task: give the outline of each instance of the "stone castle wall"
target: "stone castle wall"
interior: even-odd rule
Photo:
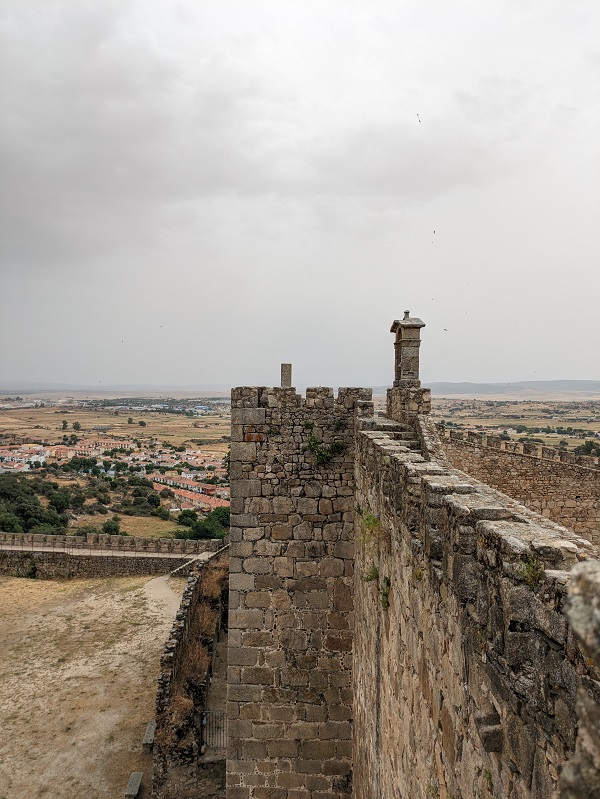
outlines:
[[[568,587],[577,571],[600,557],[599,547],[451,466],[428,416],[429,392],[414,386],[390,390],[387,418],[373,417],[368,391],[340,389],[337,400],[330,389],[308,389],[305,400],[292,389],[240,388],[232,392],[232,506],[230,599],[228,799],[432,799],[558,799],[594,796],[600,763],[597,740],[600,697],[598,666],[567,619]],[[594,575],[585,582],[580,618],[593,613]]]
[[[365,420],[356,441],[357,531],[353,681],[354,705],[354,794],[361,799],[427,799],[433,797],[546,799],[559,796],[559,775],[563,763],[574,757],[578,713],[583,727],[597,717],[600,692],[597,669],[578,644],[564,614],[571,570],[582,559],[599,557],[600,551],[589,543],[464,474],[407,449],[375,420]],[[573,788],[563,785],[562,797],[593,796],[594,777],[574,766]],[[578,691],[588,699],[588,708],[578,707]]]
[[[557,452],[550,448],[504,441],[495,436],[483,436],[478,433],[458,431],[446,431],[441,440],[447,458],[453,466],[517,499],[529,508],[600,545],[600,469],[595,458]]]
[[[86,536],[60,535],[44,535],[20,533],[9,533],[1,532],[0,537],[0,549],[5,545],[26,549],[37,547],[51,547],[57,549],[77,549],[108,550],[145,552],[166,552],[185,555],[194,555],[209,551],[215,551],[222,546],[222,542],[218,540],[195,540],[141,537],[99,534],[90,534]]]
[[[173,557],[147,556],[140,557],[121,555],[112,557],[89,554],[81,554],[73,555],[66,552],[51,552],[19,550],[0,550],[0,574],[8,576],[44,579],[90,578],[116,576],[166,574],[189,563],[190,556]]]
[[[308,389],[304,399],[291,388],[272,389],[251,387],[232,390],[231,494],[228,704],[229,746],[227,772],[227,799],[279,799],[317,797],[332,799],[351,795],[352,743],[351,716],[352,602],[354,542],[354,440],[356,415],[372,409],[370,390],[340,389],[336,399],[331,388]]]

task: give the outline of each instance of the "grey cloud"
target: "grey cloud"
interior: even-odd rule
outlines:
[[[245,61],[214,47],[192,64],[181,55],[159,45],[149,32],[133,31],[122,24],[126,4],[57,5],[51,34],[45,41],[34,22],[29,42],[40,47],[40,59],[31,60],[28,49],[10,46],[6,58],[13,78],[3,107],[5,166],[3,172],[2,236],[5,259],[21,266],[83,264],[87,252],[93,259],[129,246],[153,246],[155,235],[179,203],[197,203],[226,192],[248,197],[271,193],[285,197],[362,197],[375,203],[404,205],[437,197],[460,187],[485,184],[511,165],[503,144],[523,138],[523,110],[529,100],[526,89],[494,82],[479,93],[457,92],[448,113],[419,124],[413,109],[405,109],[402,123],[383,117],[360,124],[345,117],[327,124],[328,135],[316,135],[311,120],[301,118],[293,92],[283,96]]]
[[[530,2],[511,9],[420,2],[328,3],[129,0],[5,0],[0,23],[3,83],[0,235],[3,252],[0,326],[5,342],[18,331],[18,346],[4,346],[3,373],[20,377],[94,381],[189,382],[192,367],[199,382],[255,380],[283,359],[306,364],[306,380],[386,379],[388,322],[407,306],[427,320],[429,378],[453,377],[439,370],[464,368],[463,377],[526,377],[533,361],[551,377],[576,377],[551,371],[573,363],[567,340],[545,355],[564,297],[592,294],[597,275],[598,184],[591,180],[599,152],[594,137],[598,98],[590,91],[598,62],[589,32],[598,14],[597,3]],[[535,355],[499,345],[506,318],[526,318]],[[594,318],[582,314],[578,337],[593,340]],[[189,349],[206,332],[219,346],[202,348],[190,360]],[[73,319],[101,308],[101,322],[74,325]],[[589,378],[583,354],[576,353],[579,376]],[[25,297],[32,325],[21,325]],[[455,342],[468,343],[469,356],[458,355]],[[173,346],[181,329],[186,329],[185,346]]]

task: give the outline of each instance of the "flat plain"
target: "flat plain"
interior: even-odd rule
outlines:
[[[0,753],[0,799],[64,799],[71,796],[86,799],[112,799],[122,795],[131,770],[145,771],[141,798],[150,796],[151,756],[143,752],[141,745],[147,721],[153,718],[159,659],[177,608],[185,580],[137,577],[60,581],[41,581],[0,577]]]
[[[0,410],[0,433],[35,439],[44,439],[44,443],[60,442],[64,433],[74,433],[72,424],[78,421],[82,429],[76,434],[81,438],[96,436],[136,439],[149,443],[154,439],[178,446],[187,443],[193,447],[222,456],[227,449],[228,443],[222,439],[230,434],[230,415],[209,415],[190,418],[182,415],[143,411],[124,411],[118,415],[102,409],[91,409],[65,406],[60,408],[54,407],[40,407]],[[62,425],[64,419],[69,428],[63,432]],[[128,418],[132,418],[133,424],[128,424]],[[145,422],[145,426],[139,426],[140,421]],[[100,432],[94,428],[105,428]]]

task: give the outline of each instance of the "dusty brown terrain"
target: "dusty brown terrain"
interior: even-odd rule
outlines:
[[[154,716],[155,683],[160,654],[178,605],[185,580],[141,577],[63,581],[38,581],[0,577],[0,799],[63,799],[74,795],[83,799],[111,799],[122,795],[131,770],[144,770],[142,797],[150,797],[150,756],[142,752],[141,743],[147,722]]]
[[[204,451],[222,456],[227,450],[227,442],[222,442],[222,436],[230,436],[230,417],[216,415],[191,418],[179,415],[132,411],[124,412],[116,416],[111,412],[100,409],[40,407],[8,410],[0,410],[0,432],[11,435],[22,436],[34,439],[43,438],[46,444],[60,442],[64,434],[73,432],[72,423],[79,422],[82,429],[76,434],[81,438],[98,435],[93,427],[100,426],[107,427],[104,436],[131,439],[135,438],[148,443],[154,438],[177,446],[187,442],[191,447],[194,440],[206,442],[197,446]],[[62,431],[63,418],[68,424],[68,431]],[[134,420],[134,424],[126,423],[129,416]],[[138,421],[145,421],[145,427],[140,427]]]

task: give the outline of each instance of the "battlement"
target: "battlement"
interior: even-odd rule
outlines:
[[[456,442],[461,441],[476,447],[486,447],[511,453],[525,455],[530,457],[541,458],[558,463],[572,464],[591,469],[600,469],[600,458],[564,452],[552,447],[548,447],[534,443],[507,441],[498,436],[472,431],[466,431],[450,429],[442,425],[437,425],[438,431],[442,438]]]
[[[597,458],[560,452],[552,448],[521,442],[504,441],[498,436],[482,434],[474,431],[456,431],[438,426],[441,447],[447,460],[455,467],[515,498],[531,509],[596,543],[600,543],[600,469]]]
[[[194,555],[216,550],[222,545],[222,541],[213,539],[195,540],[156,538],[148,538],[133,536],[124,536],[92,533],[85,536],[38,534],[16,533],[4,533],[0,534],[0,550],[9,548],[27,550],[43,549],[54,552],[63,551],[84,550],[92,554],[110,551],[140,553],[153,553],[177,556],[182,555]]]
[[[296,392],[294,387],[257,387],[243,387],[233,388],[231,394],[231,410],[238,409],[293,407],[300,409],[305,408],[339,408],[352,409],[358,400],[370,401],[372,397],[371,389],[340,387],[336,396],[332,387],[311,387],[307,388],[304,396]],[[248,416],[239,416],[235,418],[251,418]],[[263,418],[259,415],[255,418]]]

